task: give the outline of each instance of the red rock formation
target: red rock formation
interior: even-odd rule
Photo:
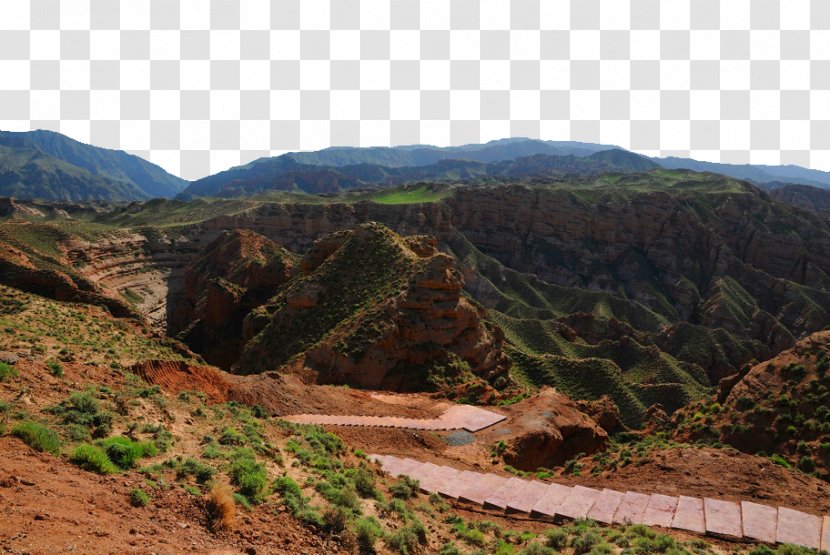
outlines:
[[[434,387],[428,380],[430,372],[439,369],[453,373],[468,373],[500,386],[506,385],[507,359],[502,350],[503,333],[484,321],[485,312],[462,295],[463,279],[451,256],[437,251],[435,239],[420,237],[403,238],[376,224],[366,224],[353,230],[322,238],[309,251],[300,264],[302,273],[265,306],[246,319],[245,337],[251,339],[234,369],[240,373],[253,373],[285,366],[297,372],[311,371],[317,383],[344,383],[360,387],[406,390]]]
[[[503,456],[505,463],[521,470],[534,471],[540,468],[554,468],[579,455],[588,455],[602,450],[607,446],[608,434],[588,414],[584,413],[574,401],[550,388],[545,388],[537,395],[516,404],[510,411],[510,429],[513,433],[504,440],[507,446]]]
[[[177,310],[171,322],[171,332],[181,334],[182,339],[195,351],[200,353],[210,363],[227,368],[235,362],[241,348],[242,321],[245,316],[275,293],[278,287],[289,279],[294,270],[294,256],[263,236],[249,230],[234,230],[222,234],[209,244],[185,269],[183,297],[177,304]]]

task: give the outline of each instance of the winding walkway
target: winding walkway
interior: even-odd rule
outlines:
[[[427,419],[422,419],[376,416],[329,415],[313,414],[302,414],[283,417],[284,420],[300,424],[337,425],[344,426],[383,427],[438,431],[455,430],[465,430],[472,433],[479,431],[504,420],[506,416],[471,405],[452,405],[439,418]]]
[[[633,523],[670,528],[729,539],[794,544],[816,549],[830,550],[830,516],[821,517],[784,507],[774,507],[743,501],[739,503],[708,498],[676,497],[657,494],[648,495],[630,491],[623,492],[607,489],[600,490],[581,486],[571,486],[468,471],[386,455],[370,455],[391,476],[407,475],[418,480],[422,491],[480,505],[487,509],[524,513],[536,518],[559,519],[589,518],[604,524],[626,524]]]

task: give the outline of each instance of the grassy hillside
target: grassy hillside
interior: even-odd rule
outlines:
[[[146,199],[150,196],[134,183],[118,180],[105,176],[99,175],[33,148],[10,148],[0,144],[0,196],[28,199],[40,199],[54,201],[84,201],[88,200],[115,201]]]
[[[38,130],[24,133],[0,132],[0,144],[13,149],[34,150],[72,166],[78,170],[85,170],[88,174],[114,182],[121,182],[124,194],[116,200],[133,200],[156,197],[171,197],[180,191],[187,185],[187,181],[167,172],[160,167],[137,156],[118,150],[107,149],[81,143],[63,135],[50,131]],[[74,197],[70,200],[87,200],[100,198],[93,196],[85,195],[80,191],[74,191]],[[47,195],[38,198],[52,198]],[[78,183],[73,183],[71,187],[76,187]],[[67,199],[59,196],[58,199]],[[34,198],[18,196],[22,198]]]

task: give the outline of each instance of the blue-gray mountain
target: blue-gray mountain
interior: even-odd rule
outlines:
[[[105,149],[84,144],[55,132],[39,130],[30,132],[0,132],[0,196],[9,196],[24,199],[39,199],[55,201],[83,201],[87,200],[116,201],[143,200],[158,197],[172,197],[184,189],[188,182],[137,156],[118,150]]]
[[[278,191],[323,194],[420,182],[496,184],[518,180],[537,179],[553,180],[586,178],[609,172],[623,173],[646,172],[661,168],[711,172],[749,181],[767,190],[794,184],[830,189],[830,173],[794,166],[729,165],[677,158],[649,158],[608,145],[518,138],[504,139],[487,143],[442,148],[425,145],[361,148],[341,147],[262,158],[189,183],[136,156],[120,151],[89,146],[51,131],[20,132],[0,132],[0,196],[53,201],[128,201],[178,197],[184,200],[201,196],[234,197],[255,195]]]

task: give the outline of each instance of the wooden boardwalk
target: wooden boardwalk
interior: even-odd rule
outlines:
[[[384,471],[394,476],[407,475],[420,481],[421,490],[426,493],[436,492],[446,497],[483,506],[488,509],[527,514],[537,518],[558,519],[590,518],[604,524],[641,524],[671,528],[729,539],[776,543],[788,543],[816,549],[830,550],[830,516],[820,517],[789,508],[768,506],[746,501],[740,503],[709,498],[679,497],[573,486],[468,471],[386,455],[373,455],[369,457],[380,463]]]
[[[470,432],[476,432],[502,421],[507,417],[500,414],[470,405],[453,405],[438,418],[430,419],[420,419],[378,416],[325,415],[317,414],[303,414],[287,416],[283,420],[301,424],[309,424],[372,427],[385,427],[434,431],[463,430]]]

